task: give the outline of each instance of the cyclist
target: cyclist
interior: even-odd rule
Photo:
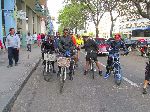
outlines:
[[[54,38],[54,43],[55,51],[58,52],[58,45],[60,37],[60,33],[58,32],[56,32],[56,36]]]
[[[85,40],[84,47],[82,48],[85,48],[86,53],[87,51],[86,59],[86,63],[85,68],[84,75],[86,75],[90,64],[90,58],[94,59],[95,62],[97,67],[98,67],[99,71],[99,75],[101,76],[102,75],[102,71],[100,66],[100,62],[99,64],[97,57],[98,47],[96,43],[93,39],[90,39],[88,35],[84,36],[83,36]]]
[[[75,50],[75,45],[74,45],[71,37],[70,37],[68,29],[64,29],[63,31],[64,35],[61,37],[60,37],[58,46],[59,50],[60,53],[66,56],[71,57],[74,55],[73,52],[74,48]],[[69,75],[70,77],[70,81],[72,77],[71,77],[73,65],[73,63],[70,63],[70,69],[69,67],[70,70]],[[61,68],[59,67],[58,76],[61,72]]]
[[[111,67],[112,63],[112,58],[113,60],[112,56],[113,57],[115,53],[119,53],[120,48],[123,48],[125,53],[123,54],[126,55],[129,53],[125,45],[125,44],[121,39],[121,35],[119,34],[115,34],[114,40],[113,38],[109,44],[110,48],[109,46],[108,52],[109,50],[109,55],[107,60],[106,73],[104,77],[106,79],[110,76],[110,72],[109,71]]]
[[[71,37],[74,45],[76,49],[74,49],[74,53],[75,65],[78,66],[77,61],[78,63],[77,51],[76,53],[77,49],[77,43],[76,38],[73,33],[73,31],[71,31],[70,34]]]
[[[149,61],[148,62],[145,69],[145,77],[143,90],[143,94],[147,94],[147,85],[150,84],[149,82],[150,80],[150,48],[148,48],[148,55],[147,53]]]
[[[52,36],[48,35],[46,40],[43,40],[42,46],[41,47],[43,52],[42,53],[42,58],[44,59],[44,53],[50,52],[50,54],[54,53],[55,52],[54,43],[54,39],[53,41]],[[54,61],[50,62],[52,63],[53,71],[53,73],[56,73],[54,65],[55,62]],[[45,59],[43,63],[43,64],[47,64],[46,63]]]
[[[80,36],[80,35],[77,34],[76,42],[77,44],[77,60],[79,60],[80,51],[80,47],[83,43],[83,41]]]

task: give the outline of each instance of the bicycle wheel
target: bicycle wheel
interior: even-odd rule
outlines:
[[[43,72],[43,76],[45,76],[46,70],[46,66],[44,64]]]
[[[73,81],[73,71],[74,71],[73,69],[69,75],[71,81],[72,79]]]
[[[60,93],[62,93],[64,85],[64,81],[65,83],[64,79],[65,71],[63,70],[64,71],[61,70],[62,73],[60,75]]]
[[[120,86],[119,85],[121,84],[122,80],[122,76],[120,70],[121,72],[120,66],[118,64],[117,67],[115,69],[115,75],[114,73],[115,77],[115,81],[116,85]]]
[[[92,70],[91,68],[92,71],[92,78],[94,79],[95,78],[94,69],[94,63],[92,61],[91,66]]]

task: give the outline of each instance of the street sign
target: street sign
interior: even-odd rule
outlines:
[[[8,17],[13,15],[13,11],[11,10],[4,10],[4,16],[7,16]]]

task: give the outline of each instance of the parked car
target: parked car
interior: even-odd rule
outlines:
[[[98,53],[100,55],[104,55],[102,54],[108,55],[109,53],[107,50],[108,44],[106,43],[106,39],[102,38],[95,38],[95,40],[99,48]]]
[[[128,38],[124,40],[126,46],[129,51],[133,51],[132,50],[136,49],[137,44],[137,40],[132,40]]]

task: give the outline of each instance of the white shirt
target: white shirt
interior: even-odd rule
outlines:
[[[34,40],[37,40],[37,34],[34,34],[33,36]]]
[[[26,36],[26,40],[27,44],[32,44],[32,36]]]

